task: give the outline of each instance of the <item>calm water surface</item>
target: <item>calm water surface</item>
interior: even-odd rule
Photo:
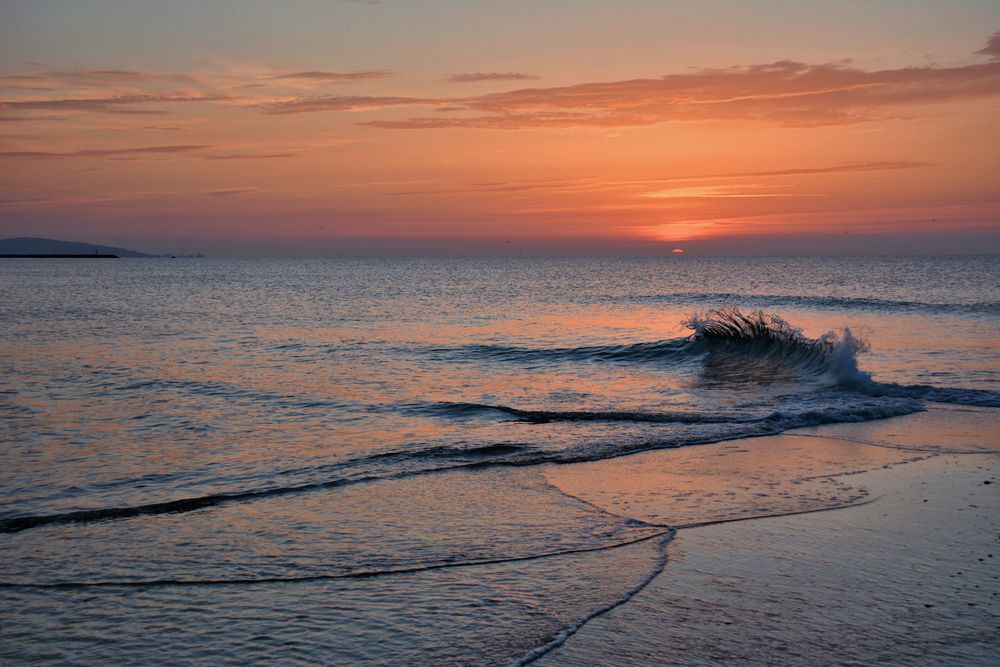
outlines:
[[[1000,261],[981,258],[837,258],[606,260],[358,260],[314,261],[128,260],[109,261],[7,260],[0,263],[0,581],[8,615],[0,634],[0,656],[12,661],[154,662],[163,654],[180,663],[271,661],[397,664],[422,659],[447,663],[502,663],[520,658],[578,620],[625,595],[659,568],[664,528],[622,518],[563,494],[545,480],[544,467],[837,422],[853,422],[912,413],[933,404],[1000,406]]]

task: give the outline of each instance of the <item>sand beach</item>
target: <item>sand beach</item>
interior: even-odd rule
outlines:
[[[643,519],[671,521],[680,528],[668,547],[664,572],[628,602],[594,619],[536,663],[547,665],[752,664],[995,664],[1000,654],[1000,411],[933,407],[926,412],[882,421],[824,427],[787,434],[591,463],[549,474],[551,482],[610,511]],[[777,517],[792,494],[800,505],[804,500],[839,508]],[[782,465],[757,469],[753,463],[778,458]],[[793,470],[791,485],[774,481]],[[731,450],[746,451],[745,464]],[[734,474],[735,467],[751,474]]]

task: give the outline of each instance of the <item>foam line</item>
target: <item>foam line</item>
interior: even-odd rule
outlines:
[[[279,583],[301,583],[345,579],[366,579],[394,575],[409,574],[437,570],[537,560],[559,556],[610,550],[643,542],[675,532],[675,528],[667,528],[654,533],[612,544],[563,550],[539,554],[501,558],[430,564],[403,568],[391,568],[379,570],[360,570],[344,573],[311,575],[299,577],[274,577],[194,580],[168,579],[136,581],[112,581],[31,583],[0,582],[0,589],[47,589],[74,590],[104,588],[145,588],[244,585]]]
[[[667,562],[666,546],[676,534],[676,530],[669,530],[662,538],[658,545],[658,556],[656,564],[650,574],[637,585],[624,593],[621,597],[583,617],[560,632],[549,642],[532,650],[517,660],[510,662],[511,667],[520,667],[530,664],[563,644],[589,622],[628,602],[649,585],[664,569]]]

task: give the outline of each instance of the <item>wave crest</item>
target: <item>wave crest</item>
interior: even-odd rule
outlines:
[[[710,381],[737,380],[756,382],[797,376],[830,377],[838,384],[869,385],[872,381],[870,376],[858,368],[857,355],[869,349],[866,339],[846,328],[839,332],[829,332],[815,339],[805,336],[800,328],[792,326],[780,316],[759,310],[744,313],[733,306],[694,314],[682,324],[694,331],[689,340],[707,347],[704,376]]]

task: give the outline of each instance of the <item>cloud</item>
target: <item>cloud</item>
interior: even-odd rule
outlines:
[[[29,74],[0,75],[0,86],[28,87],[45,86],[54,86],[86,88],[100,88],[127,85],[139,85],[164,84],[172,86],[181,85],[202,85],[206,82],[199,76],[187,73],[161,73],[114,69],[66,70],[44,68],[39,71]]]
[[[487,73],[475,72],[473,73],[459,73],[448,76],[446,80],[455,83],[466,83],[488,81],[506,81],[529,80],[539,79],[540,77],[536,75],[515,72],[497,73]]]
[[[1000,58],[1000,31],[996,31],[989,39],[984,47],[976,52],[978,54],[990,56],[994,58]]]
[[[233,188],[210,191],[204,193],[208,196],[214,198],[228,198],[251,193],[258,190],[255,188],[245,187],[247,188]]]
[[[419,196],[447,194],[452,195],[490,193],[516,193],[534,191],[564,192],[568,191],[585,192],[614,190],[619,191],[632,191],[663,183],[694,181],[699,182],[753,178],[775,178],[779,177],[925,168],[934,163],[909,161],[877,161],[871,162],[771,170],[698,174],[684,174],[652,178],[621,180],[608,179],[591,176],[557,179],[513,182],[508,181],[475,183],[452,188],[394,191],[384,193],[389,196]],[[640,196],[658,198],[647,192],[642,192]]]
[[[315,95],[311,91],[331,83],[363,82],[393,76],[391,70],[339,71],[322,69],[292,70],[235,63],[219,63],[195,72],[150,72],[125,69],[58,69],[40,64],[25,72],[0,76],[5,95],[0,104],[0,119],[41,118],[61,112],[142,115],[164,114],[159,105],[202,103],[234,105],[269,115],[317,112],[357,112],[409,106],[429,108],[426,115],[366,118],[359,125],[389,129],[437,129],[458,128],[500,130],[635,127],[678,122],[748,122],[793,127],[839,125],[916,117],[920,105],[966,101],[1000,95],[1000,31],[978,53],[991,57],[990,61],[952,67],[914,67],[868,71],[845,62],[810,64],[790,60],[724,69],[704,69],[663,76],[550,87],[521,88],[488,94],[431,98],[407,95]],[[447,80],[458,83],[536,79],[535,75],[516,72],[473,72],[452,74]]]
[[[261,104],[259,106],[265,113],[273,115],[323,111],[353,111],[383,108],[395,106],[436,104],[437,101],[424,98],[393,96],[313,96]]]
[[[224,161],[274,159],[293,157],[299,153],[288,151],[279,151],[260,153],[232,153],[196,154],[197,151],[214,148],[210,145],[192,144],[190,145],[165,145],[110,149],[87,149],[72,151],[0,151],[0,158],[17,159],[61,159],[84,158],[126,158],[147,155],[180,155],[192,158],[214,161]]]
[[[708,186],[682,187],[643,193],[638,196],[643,198],[660,199],[706,199],[729,198],[776,198],[799,197],[817,197],[828,196],[823,194],[779,192],[760,192],[760,186],[746,186],[714,185]]]
[[[497,193],[515,193],[535,191],[544,191],[594,189],[600,186],[599,180],[591,176],[581,178],[570,178],[517,182],[491,182],[475,183],[455,188],[395,191],[384,193],[390,196],[407,196],[453,194]]]
[[[236,104],[248,107],[306,97],[312,89],[332,83],[363,82],[393,76],[390,70],[374,70],[341,72],[326,70],[291,70],[237,64],[221,63],[196,72],[154,72],[119,69],[60,69],[41,67],[25,73],[0,75],[0,117],[15,114],[19,117],[39,116],[58,111],[111,114],[158,114],[163,112],[150,106],[198,102]]]
[[[639,79],[544,88],[529,88],[438,102],[451,107],[461,107],[474,115],[422,117],[369,121],[362,125],[392,129],[425,129],[458,128],[515,130],[555,127],[588,127],[599,128],[641,126],[670,122],[711,121],[746,121],[800,127],[849,124],[907,117],[908,106],[968,100],[1000,95],[1000,60],[988,63],[946,68],[918,67],[866,72],[843,63],[812,65],[788,60],[761,65],[705,70],[650,79]]]
[[[329,82],[350,81],[359,81],[383,79],[393,76],[393,72],[389,70],[374,70],[372,71],[344,72],[316,71],[304,71],[275,75],[269,78],[277,80],[285,80],[289,79],[296,80]]]
[[[165,103],[169,104],[176,103],[209,102],[220,101],[227,98],[222,96],[186,95],[177,96],[144,94],[132,94],[95,98],[70,98],[19,100],[0,102],[0,112],[11,110],[18,111],[77,111],[116,114],[159,114],[164,112],[157,110],[130,108],[139,105]]]
[[[873,162],[856,163],[818,167],[809,167],[762,171],[734,172],[728,172],[713,174],[671,176],[632,182],[641,182],[645,183],[694,180],[700,181],[707,180],[741,178],[776,177],[802,175],[810,175],[907,169],[922,168],[934,165],[932,163],[911,161],[877,161]]]
[[[63,121],[68,119],[66,117],[46,116],[12,116],[0,114],[0,122],[25,122],[48,121]],[[0,102],[0,111],[3,111],[3,106]]]
[[[556,128],[594,125],[589,115],[581,112],[545,112],[529,113],[454,118],[442,117],[419,117],[400,120],[379,120],[362,122],[358,125],[386,129],[431,129],[454,128],[498,130]]]
[[[201,159],[219,161],[241,160],[272,159],[294,157],[299,153],[291,152],[272,152],[270,153],[256,153],[234,154],[221,154],[203,155],[199,156]]]
[[[169,155],[186,153],[208,148],[206,145],[164,145],[160,146],[139,147],[116,149],[88,149],[76,151],[64,152],[36,151],[0,151],[0,158],[47,159],[98,158],[107,158],[130,157],[144,155]]]

